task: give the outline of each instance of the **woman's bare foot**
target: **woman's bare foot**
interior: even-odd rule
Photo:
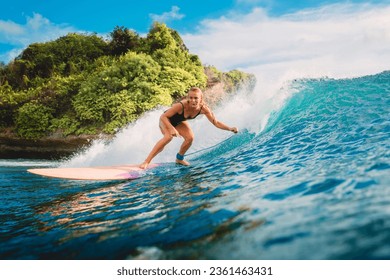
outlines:
[[[189,166],[190,164],[188,161],[176,159],[176,163],[179,164],[186,166]]]
[[[140,167],[138,168],[145,169],[148,167],[149,163],[145,162],[144,162],[138,166]]]

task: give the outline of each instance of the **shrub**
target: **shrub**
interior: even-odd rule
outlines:
[[[52,110],[45,106],[33,101],[34,102],[27,103],[20,107],[17,111],[16,122],[16,126],[18,135],[24,138],[29,139],[36,139],[41,137],[47,135],[52,117]]]

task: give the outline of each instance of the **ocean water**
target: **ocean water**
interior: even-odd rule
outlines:
[[[216,110],[216,114],[227,123],[239,125],[241,131],[236,135],[215,129],[203,119],[191,122],[197,138],[188,155],[192,167],[177,166],[172,162],[180,141],[175,141],[155,160],[164,164],[147,172],[140,179],[117,182],[76,181],[44,178],[26,172],[27,168],[62,166],[86,166],[130,162],[140,162],[159,137],[157,123],[159,111],[152,112],[120,133],[111,143],[96,142],[89,149],[62,161],[0,160],[0,259],[390,259],[390,71],[373,75],[346,79],[299,79],[287,83],[272,94],[272,98],[258,98],[258,94],[236,96]]]

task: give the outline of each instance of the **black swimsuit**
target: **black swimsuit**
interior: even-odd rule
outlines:
[[[201,108],[199,112],[192,118],[185,118],[184,113],[184,104],[180,101],[181,106],[182,104],[183,109],[181,114],[177,113],[171,117],[169,118],[168,118],[173,127],[175,127],[181,123],[182,122],[188,119],[195,119],[201,112],[203,105]]]

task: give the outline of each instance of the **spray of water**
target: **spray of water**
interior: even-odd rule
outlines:
[[[130,124],[124,129],[116,134],[115,138],[109,142],[101,140],[95,140],[88,149],[80,152],[71,158],[62,163],[62,167],[75,167],[138,163],[142,163],[154,145],[162,136],[158,124],[159,118],[165,108],[160,108],[146,113],[134,123]],[[272,109],[272,101],[265,99],[261,100],[255,93],[249,94],[243,91],[238,93],[229,100],[226,101],[214,110],[217,119],[229,125],[238,127],[241,131],[246,130],[255,133],[260,132],[264,127],[269,114]],[[195,135],[195,139],[193,144],[188,153],[195,153],[218,143],[231,136],[231,132],[221,130],[216,128],[209,122],[205,116],[201,116],[196,119],[190,121],[190,123]],[[154,162],[172,162],[183,140],[182,138],[174,138],[166,147],[154,160]]]

